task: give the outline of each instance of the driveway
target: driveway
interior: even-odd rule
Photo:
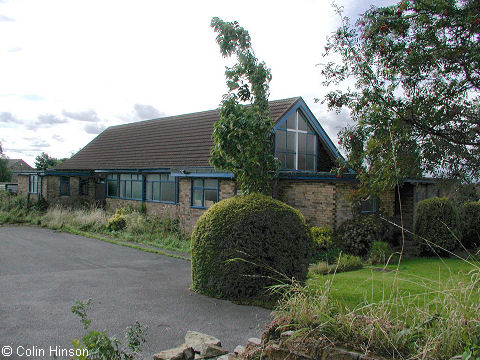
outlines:
[[[30,349],[32,355],[44,348],[45,356],[12,356],[8,359],[49,359],[49,346],[70,349],[72,339],[81,337],[84,331],[78,318],[71,313],[71,307],[75,300],[93,299],[94,307],[89,314],[92,321],[92,329],[105,330],[123,340],[123,329],[137,320],[148,327],[147,340],[141,358],[150,359],[155,352],[181,344],[187,330],[199,331],[218,337],[228,350],[239,344],[244,344],[247,338],[260,335],[264,326],[269,319],[269,311],[258,307],[241,306],[199,295],[190,291],[190,262],[128,248],[88,238],[35,227],[17,226],[0,227],[0,349],[4,346],[12,346],[14,355],[18,346],[21,352]]]

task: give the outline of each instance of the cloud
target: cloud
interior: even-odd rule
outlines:
[[[53,134],[51,138],[54,140],[58,141],[59,142],[64,142],[64,138],[57,134]]]
[[[134,109],[136,117],[140,119],[140,120],[144,120],[158,118],[166,115],[166,114],[160,111],[153,106],[152,105],[134,104]]]
[[[8,123],[23,124],[23,121],[19,119],[14,116],[9,112],[1,112],[0,115],[0,123]]]
[[[101,121],[101,120],[98,116],[95,110],[91,109],[89,110],[77,112],[71,112],[64,110],[62,112],[63,115],[72,119],[80,121],[89,122],[96,122],[94,123]]]
[[[2,15],[0,15],[0,21],[10,22],[14,22],[15,20],[15,19]]]
[[[44,97],[40,96],[41,95],[31,94],[23,94],[25,95],[20,95],[21,98],[28,101],[39,101],[44,100]]]
[[[13,52],[11,53],[15,52],[18,52],[23,50],[23,48],[21,47],[12,47],[14,48],[11,48],[7,51],[9,52]]]
[[[84,130],[89,134],[98,134],[105,130],[107,128],[102,124],[87,124],[84,126]]]
[[[53,114],[51,114],[45,113],[47,114],[42,114],[37,117],[38,119],[38,123],[44,124],[51,125],[66,123],[68,122],[68,120],[64,118],[61,118]]]

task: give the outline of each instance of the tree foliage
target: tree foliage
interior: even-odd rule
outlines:
[[[55,166],[60,164],[62,161],[56,158],[49,156],[47,153],[43,152],[35,158],[35,166],[37,170],[47,170],[47,169]]]
[[[12,174],[9,168],[8,167],[8,157],[4,154],[3,149],[1,142],[0,143],[0,182],[7,182],[11,180],[11,176]]]
[[[220,120],[215,124],[212,137],[214,144],[211,151],[211,164],[216,168],[231,171],[236,177],[244,193],[258,192],[267,194],[271,193],[272,184],[275,177],[278,166],[273,150],[273,136],[272,131],[274,124],[269,114],[268,99],[271,73],[264,62],[259,62],[254,53],[251,44],[251,40],[247,30],[239,26],[238,22],[226,22],[218,18],[212,18],[211,25],[217,34],[216,40],[220,48],[222,56],[227,57],[235,56],[238,60],[235,65],[226,69],[226,83],[229,89],[221,101]]]
[[[338,85],[345,82],[355,85],[345,90],[338,90],[328,93],[325,99],[329,106],[339,111],[343,107],[349,108],[354,124],[340,132],[340,142],[346,150],[348,163],[358,174],[363,183],[368,184],[371,190],[378,190],[394,184],[400,179],[428,174],[451,177],[463,180],[478,178],[480,174],[480,96],[480,15],[478,0],[402,0],[396,5],[371,9],[365,12],[354,25],[350,25],[349,19],[343,16],[341,7],[336,8],[342,19],[342,26],[329,38],[325,54],[340,56],[342,62],[331,61],[324,65],[322,72],[325,77],[324,86]]]

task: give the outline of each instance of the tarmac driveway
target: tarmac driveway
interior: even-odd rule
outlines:
[[[78,317],[71,314],[71,307],[75,300],[93,299],[94,305],[89,315],[93,319],[91,329],[105,330],[123,340],[123,330],[137,320],[149,327],[142,357],[146,359],[152,359],[152,353],[181,344],[187,330],[199,331],[218,337],[228,350],[239,344],[244,344],[248,337],[258,336],[269,319],[269,311],[262,308],[235,305],[230,302],[207,298],[190,291],[190,262],[128,248],[96,240],[35,227],[17,226],[0,227],[0,349],[9,345],[13,350],[13,355],[7,359],[50,359],[50,347],[72,348],[71,340],[82,336],[83,329]],[[29,348],[31,355],[42,355],[40,350],[44,349],[45,356],[26,356]],[[15,355],[19,346],[21,346],[19,355]]]

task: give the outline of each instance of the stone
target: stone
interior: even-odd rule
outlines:
[[[183,344],[178,347],[166,350],[164,350],[157,354],[154,354],[153,357],[154,360],[183,360],[184,358],[184,351],[189,347],[185,344]]]
[[[195,352],[193,348],[189,347],[183,351],[183,359],[186,360],[194,360],[195,358]]]
[[[228,353],[229,352],[225,350],[218,346],[206,343],[200,347],[200,354],[203,358],[207,359],[209,358],[216,357],[224,355]]]
[[[212,336],[198,332],[194,331],[187,331],[185,338],[185,343],[187,347],[193,348],[195,352],[200,353],[201,351],[201,347],[205,344],[221,347],[221,343],[220,340]]]
[[[247,345],[254,346],[260,346],[261,344],[261,339],[257,338],[249,338],[247,341]]]
[[[236,354],[241,354],[245,351],[245,347],[241,345],[237,345],[239,346],[235,347],[234,352]]]

